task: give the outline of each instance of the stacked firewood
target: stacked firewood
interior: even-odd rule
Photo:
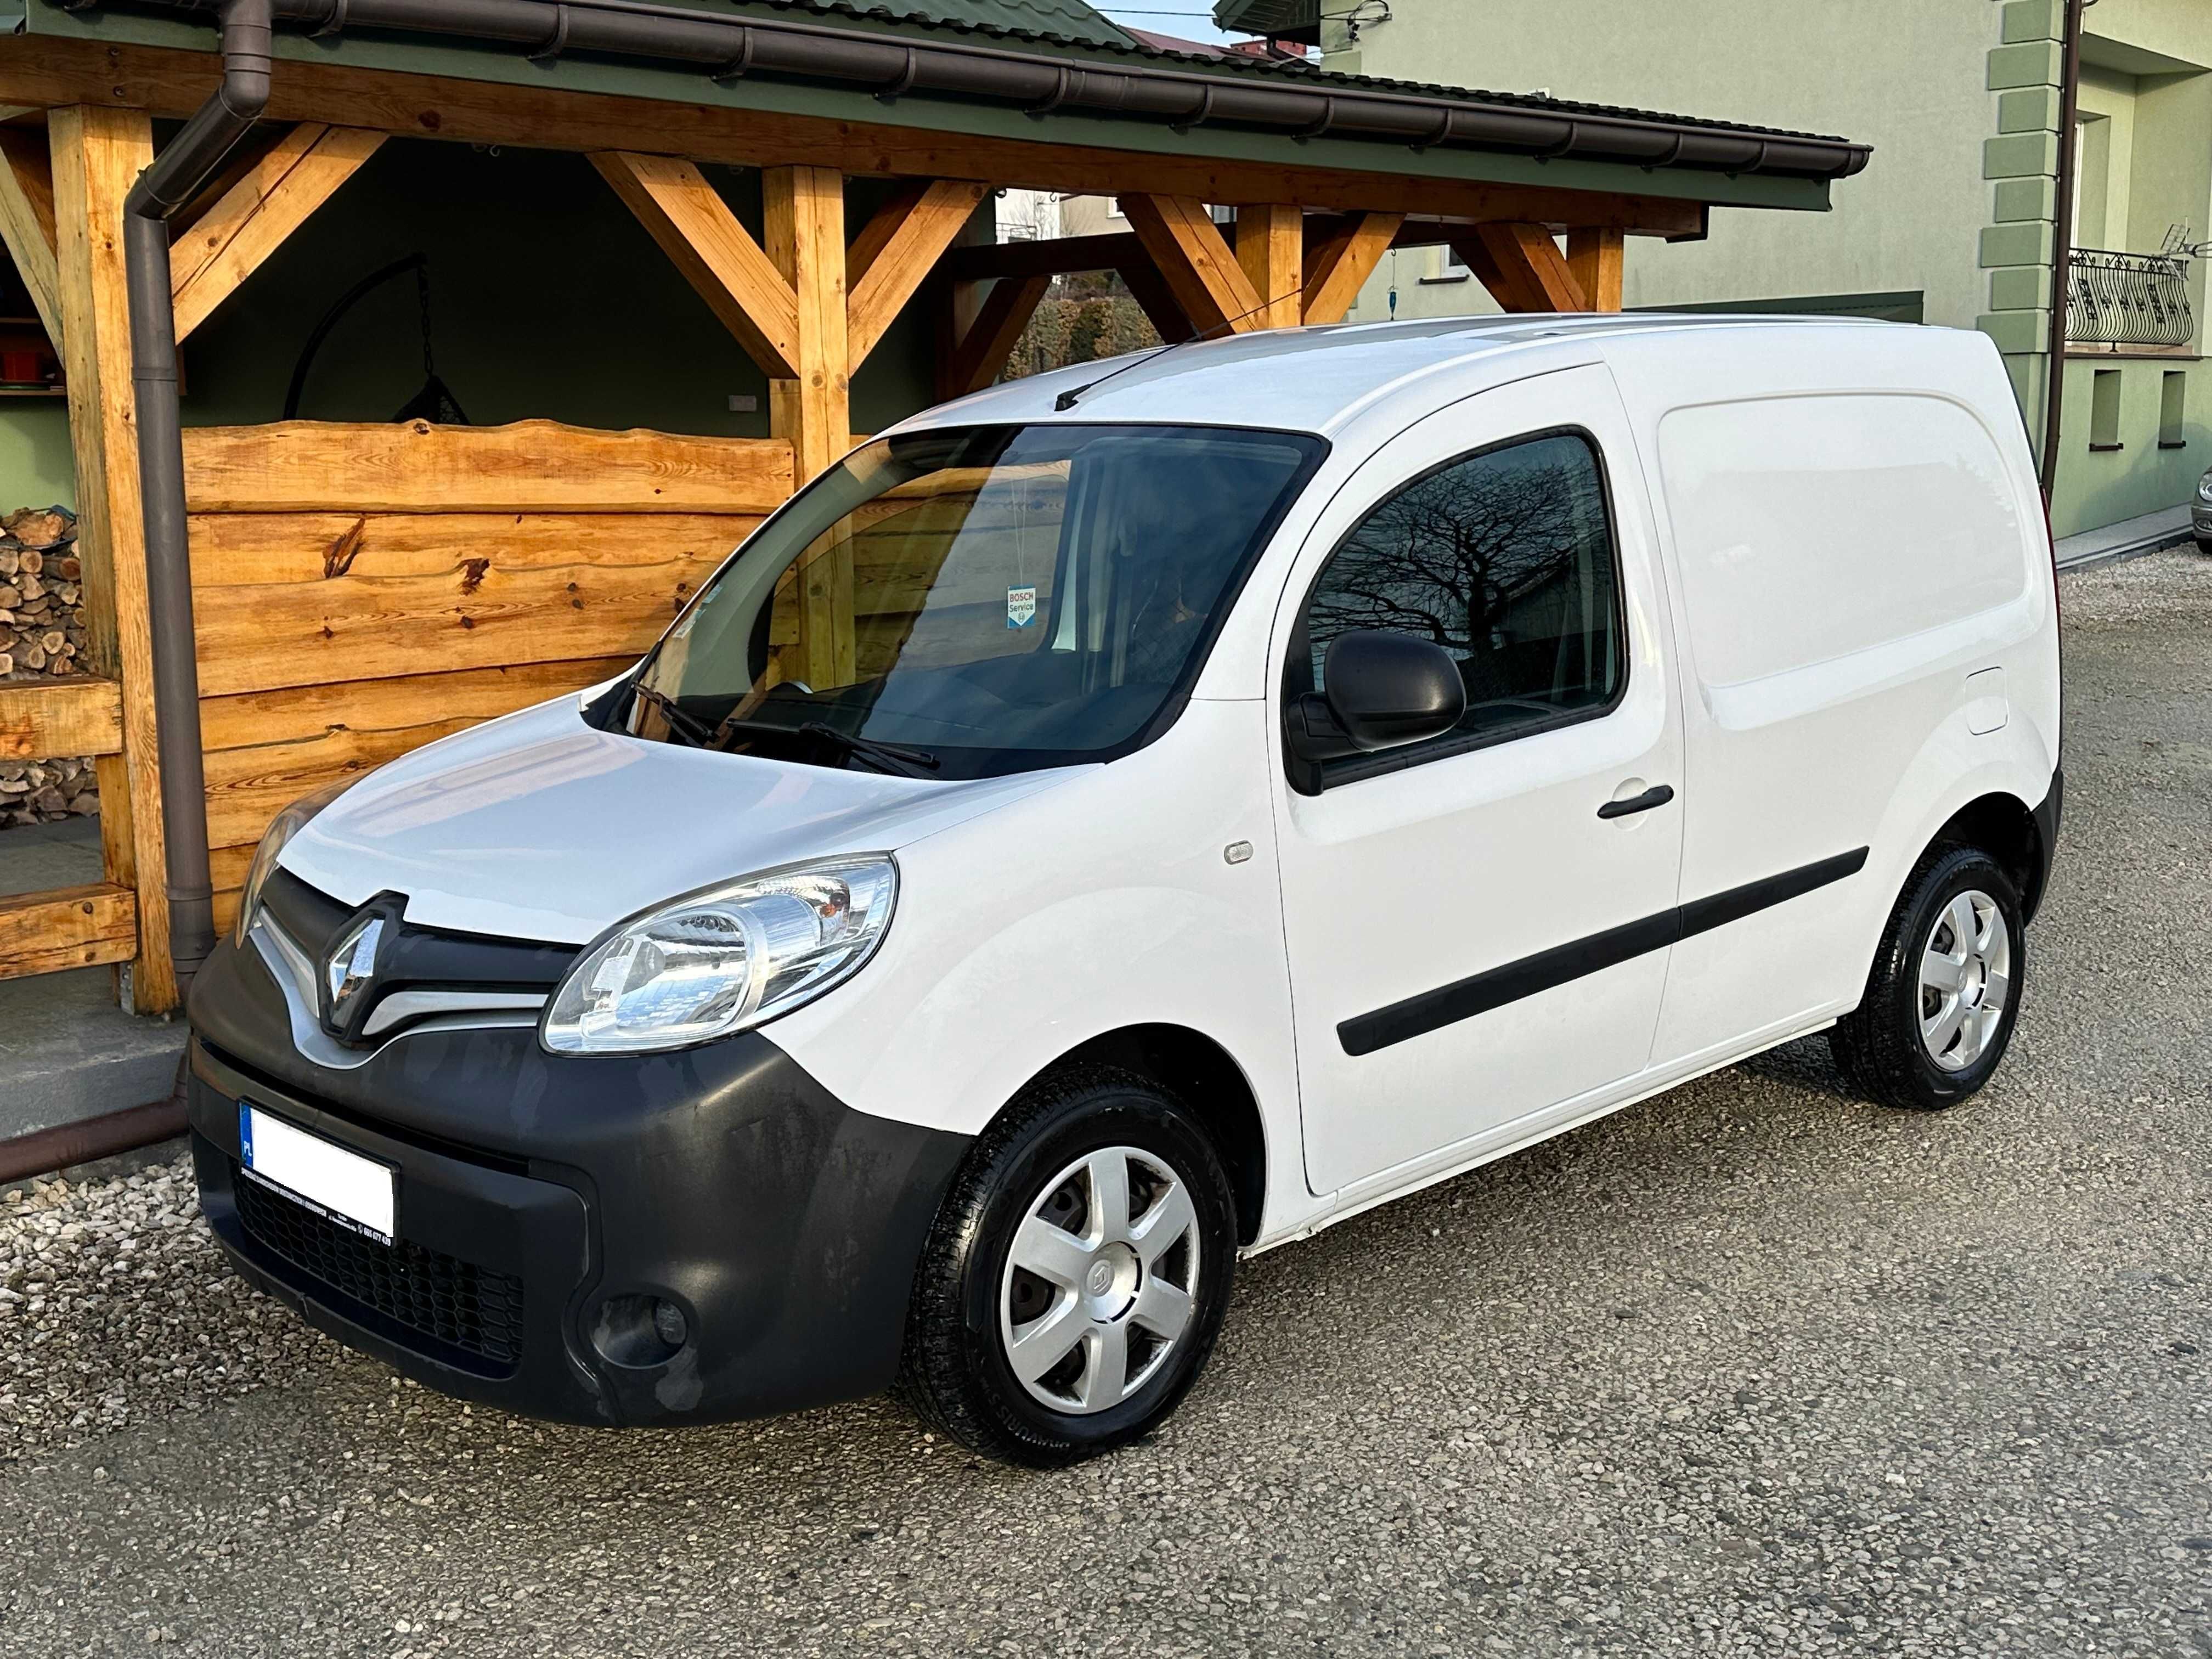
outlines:
[[[73,514],[59,507],[45,509],[25,508],[0,519],[0,681],[23,681],[82,673],[87,643],[81,564],[76,551],[76,522]],[[33,762],[0,763],[0,826],[51,820],[97,811],[94,769],[89,759],[53,758]]]

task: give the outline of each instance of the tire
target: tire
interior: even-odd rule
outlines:
[[[996,1460],[1036,1468],[1060,1467],[1137,1440],[1174,1411],[1195,1379],[1215,1344],[1230,1296],[1238,1239],[1233,1194],[1219,1158],[1200,1121],[1175,1097],[1135,1074],[1099,1066],[1054,1073],[1030,1086],[973,1146],[947,1194],[917,1269],[897,1392],[928,1422],[968,1449]],[[1117,1169],[1127,1191],[1125,1224],[1110,1194]]]
[[[1917,865],[1884,930],[1860,1006],[1830,1030],[1831,1049],[1844,1073],[1865,1097],[1879,1104],[1905,1109],[1942,1110],[1970,1098],[1986,1084],[2003,1058],[2016,1023],[2026,981],[2027,954],[2020,900],[2013,881],[1994,860],[1977,848],[1939,844]],[[1960,983],[1955,993],[1947,988],[1954,975]]]

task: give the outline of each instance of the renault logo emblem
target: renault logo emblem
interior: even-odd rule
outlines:
[[[356,1013],[365,1012],[366,996],[374,982],[379,951],[386,931],[388,916],[376,911],[358,915],[343,932],[325,961],[325,1022],[334,1032],[347,1033],[356,1024]]]

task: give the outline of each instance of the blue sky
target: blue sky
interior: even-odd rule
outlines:
[[[1225,41],[1235,38],[1215,27],[1211,21],[1212,7],[1207,0],[1139,0],[1130,5],[1100,3],[1100,0],[1091,0],[1096,9],[1115,21],[1136,27],[1196,40]]]

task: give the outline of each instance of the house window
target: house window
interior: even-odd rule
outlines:
[[[2089,449],[2093,452],[2117,452],[2124,447],[2119,435],[2122,385],[2122,371],[2116,369],[2094,371]]]
[[[2159,447],[2162,449],[2186,448],[2185,415],[2185,371],[2166,371],[2162,377]]]
[[[2111,192],[2112,122],[2104,115],[2084,115],[2077,119],[2075,137],[2075,191],[2071,244],[2077,247],[2104,248],[2106,245]]]

